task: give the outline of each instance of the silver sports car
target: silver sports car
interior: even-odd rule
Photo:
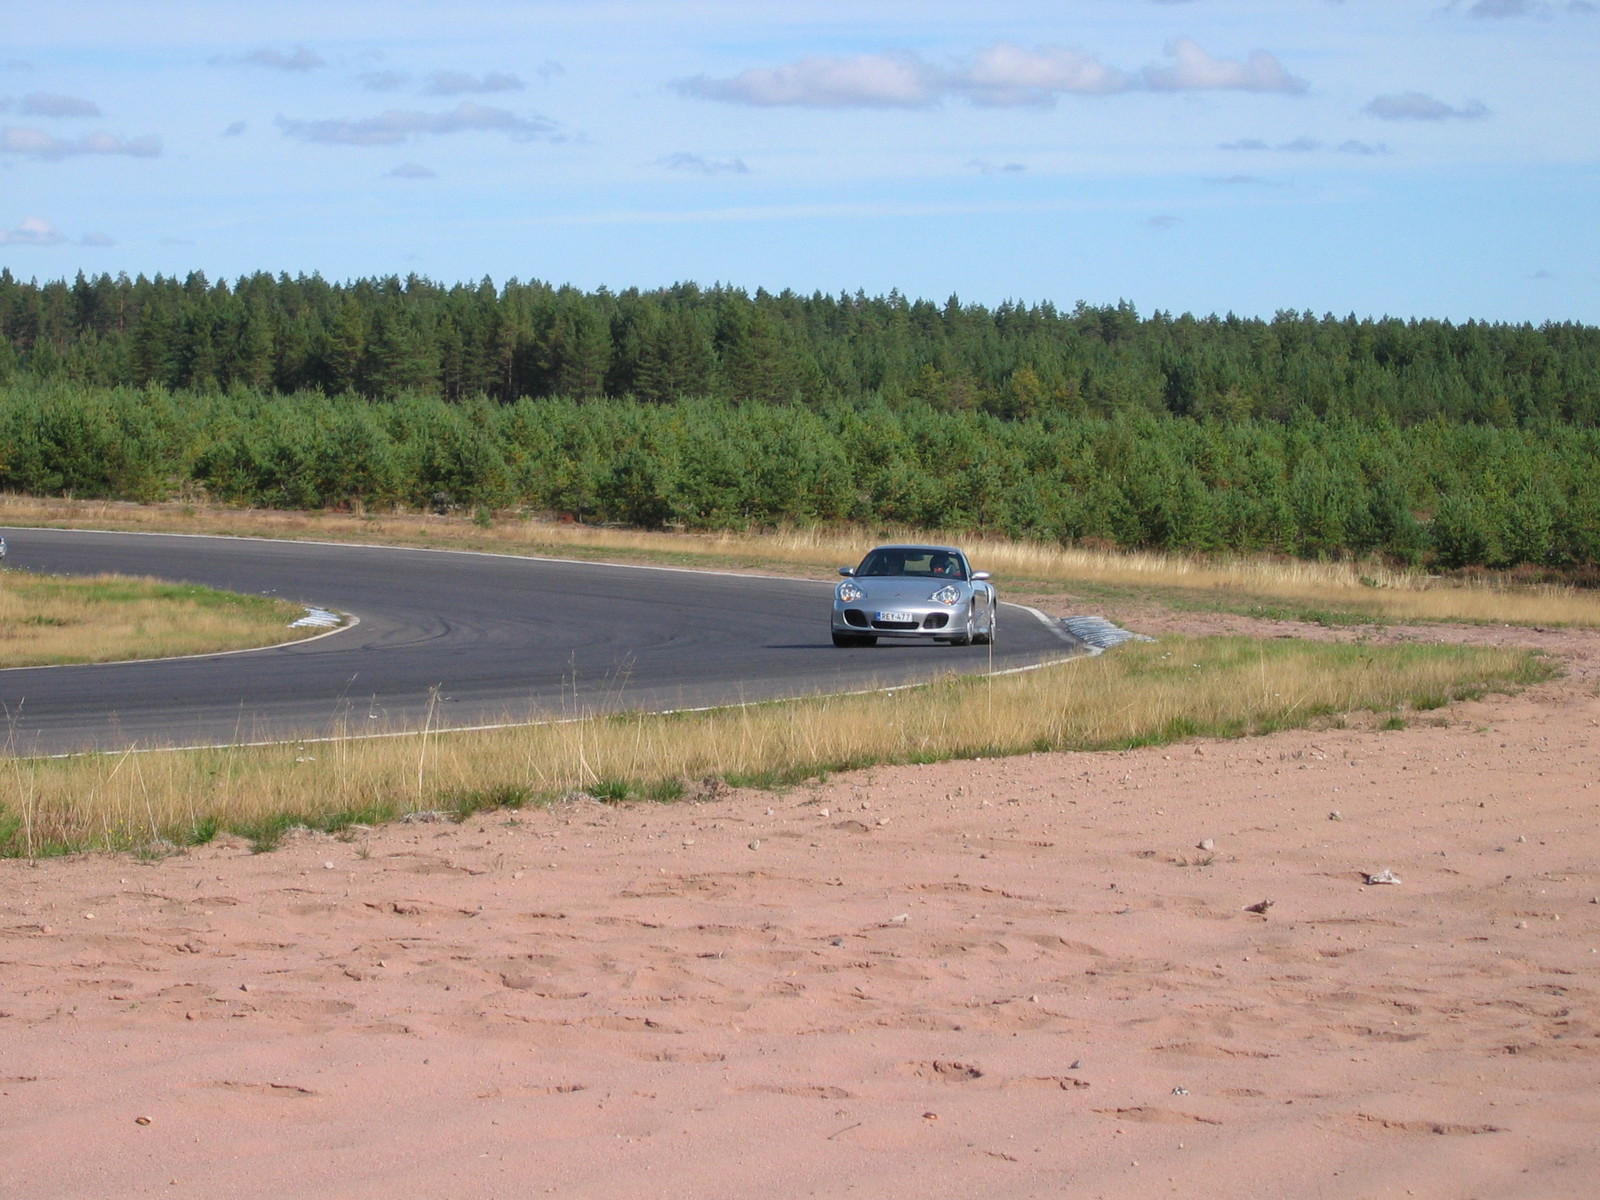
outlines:
[[[996,635],[997,596],[986,572],[971,570],[965,554],[952,547],[917,545],[884,545],[871,550],[857,567],[839,569],[844,579],[836,586],[831,621],[832,640],[836,647],[873,646],[880,637],[907,638],[963,645],[992,642]]]

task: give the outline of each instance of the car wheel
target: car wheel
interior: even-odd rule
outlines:
[[[991,609],[988,625],[984,633],[978,636],[975,640],[980,644],[991,645],[995,642],[997,631],[997,614]]]

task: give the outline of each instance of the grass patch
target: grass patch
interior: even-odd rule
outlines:
[[[478,812],[521,808],[532,800],[531,790],[524,785],[503,783],[491,787],[461,791],[441,797],[441,809],[454,815],[457,820],[463,820]],[[375,812],[364,816],[359,822],[351,821],[346,826],[357,823],[367,825],[382,823],[386,814]]]
[[[290,623],[305,614],[302,607],[281,599],[237,594],[197,585],[122,576],[66,577],[7,570],[0,573],[0,668],[169,657],[269,645],[316,633],[316,629],[290,629]]]
[[[1383,620],[1372,615],[1348,609],[1332,609],[1246,603],[1231,606],[1220,600],[1209,606],[1214,611],[1236,611],[1255,618],[1312,624],[1327,628],[1369,624]]]
[[[489,521],[467,516],[242,510],[210,505],[155,505],[0,496],[0,520],[7,524],[224,534],[466,549],[662,565],[827,575],[838,566],[853,563],[874,543],[902,538],[959,543],[1008,590],[1065,590],[1089,596],[1155,597],[1206,610],[1249,612],[1251,608],[1335,625],[1364,621],[1451,621],[1600,627],[1600,595],[1594,591],[1491,577],[1444,579],[1367,562],[1311,562],[1261,557],[1205,557],[1102,550],[929,530],[795,529],[764,533],[671,533],[585,526],[510,515]]]
[[[863,766],[1057,750],[1121,749],[1198,736],[1240,736],[1314,724],[1357,709],[1388,713],[1531,684],[1555,673],[1555,663],[1537,653],[1515,649],[1413,644],[1380,647],[1295,641],[1207,638],[1125,646],[1113,653],[1002,678],[956,677],[891,693],[827,697],[668,715],[627,714],[500,730],[328,742],[309,760],[300,745],[0,761],[0,854],[33,856],[75,850],[121,850],[163,842],[187,845],[227,830],[266,850],[297,826],[332,832],[422,812],[442,812],[458,819],[483,810],[546,803],[579,791],[611,801],[672,799],[711,780],[773,789]]]
[[[642,793],[646,799],[660,803],[670,803],[681,799],[686,793],[686,786],[682,779],[671,778],[658,780],[646,786]]]

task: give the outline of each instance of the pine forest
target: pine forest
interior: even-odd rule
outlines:
[[[899,296],[776,294],[682,284],[658,291],[588,292],[534,282],[443,286],[415,277],[329,283],[317,276],[93,278],[38,283],[0,271],[0,490],[152,500],[184,495],[255,506],[522,510],[649,527],[750,528],[813,523],[924,527],[1133,548],[1375,558],[1438,569],[1534,567],[1588,580],[1600,564],[1600,328],[1576,324],[1519,325],[1278,312],[1272,319],[1139,313],[1133,305],[935,304]]]

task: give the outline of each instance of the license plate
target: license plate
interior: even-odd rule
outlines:
[[[894,611],[880,611],[875,614],[875,619],[880,622],[909,623],[916,623],[916,615],[910,612]]]

